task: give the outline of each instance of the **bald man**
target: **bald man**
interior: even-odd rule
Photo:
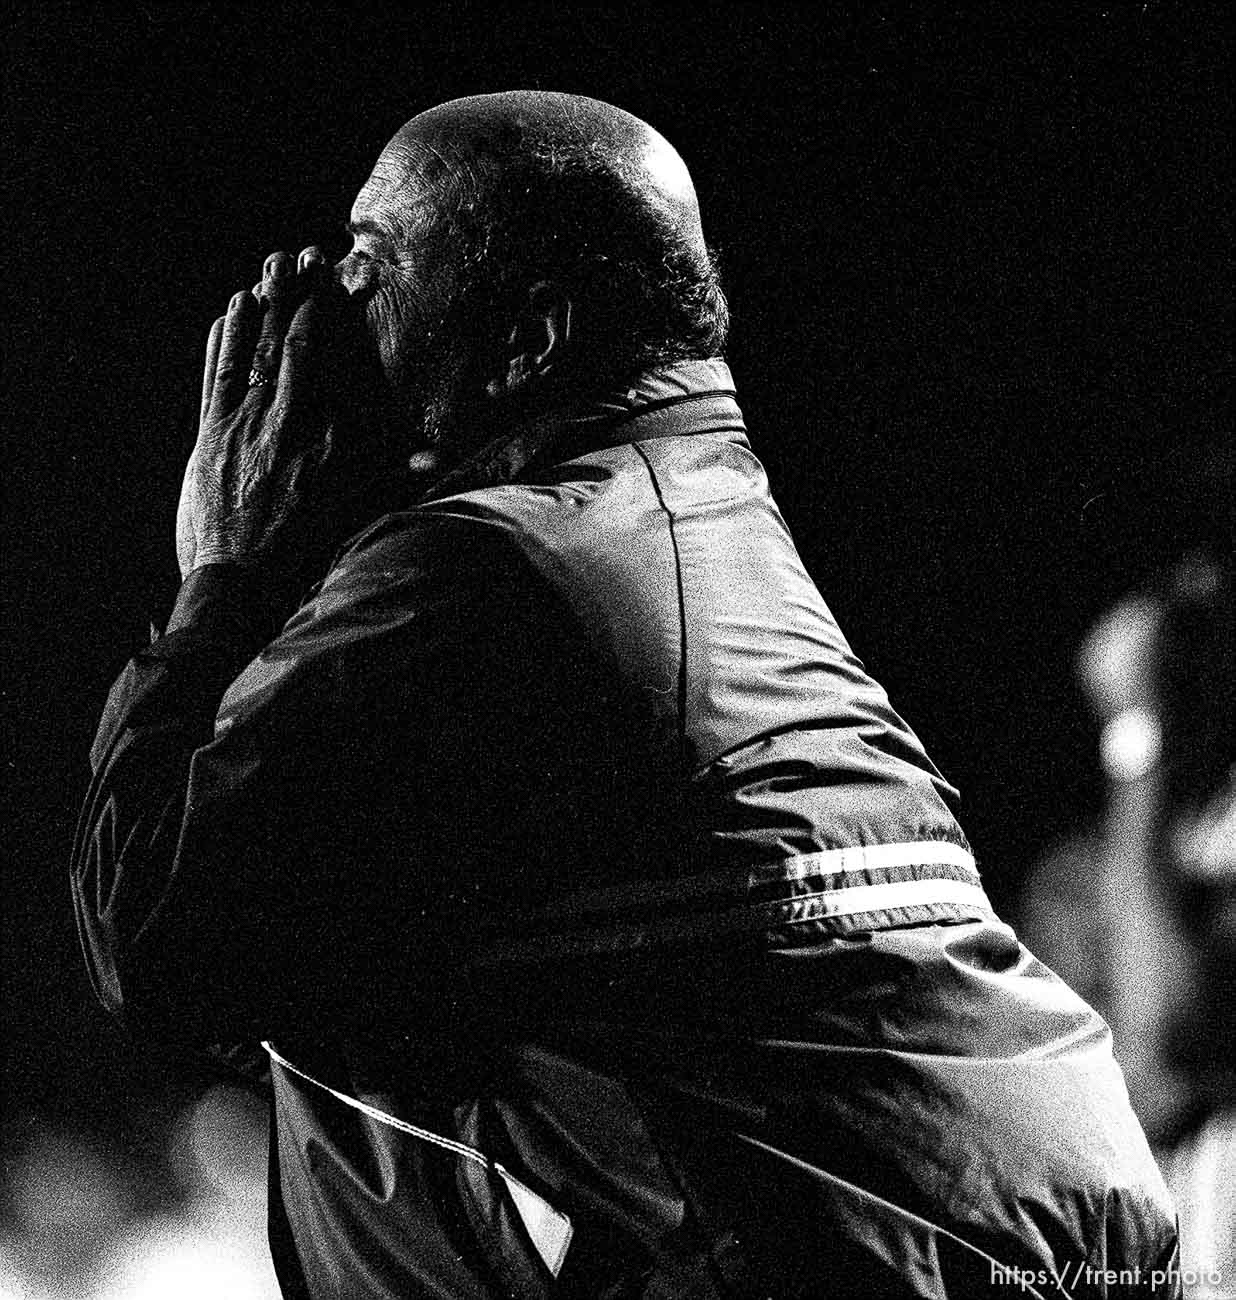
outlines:
[[[686,167],[664,138],[622,110],[578,97],[524,91],[451,102],[411,120],[387,146],[352,208],[353,250],[332,269],[317,248],[268,258],[257,290],[238,293],[210,334],[199,437],[185,476],[176,534],[183,584],[164,634],[132,660],[114,687],[97,740],[73,867],[82,943],[101,1000],[147,1038],[195,1043],[263,1041],[272,1080],[271,1245],[286,1295],[343,1298],[1107,1294],[1104,1269],[1135,1270],[1144,1290],[1173,1295],[1174,1219],[1095,1014],[1029,955],[992,912],[954,812],[956,795],[850,650],[798,558],[748,441],[723,352],[728,319]]]

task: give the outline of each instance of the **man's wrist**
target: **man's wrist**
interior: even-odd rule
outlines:
[[[218,639],[228,639],[258,647],[272,639],[282,620],[275,583],[260,566],[233,562],[209,562],[196,565],[185,577],[165,629],[165,634],[192,631]]]

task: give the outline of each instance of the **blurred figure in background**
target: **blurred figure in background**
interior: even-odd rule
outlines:
[[[166,1145],[118,1144],[77,1134],[33,1111],[19,1115],[8,1134],[0,1199],[0,1300],[278,1300],[280,1293],[267,1246],[265,1230],[267,1121],[265,1104],[253,1091],[218,1081],[200,1091],[174,1116],[152,1116],[152,1128],[165,1133]]]
[[[1125,598],[1097,621],[1078,652],[1077,676],[1098,718],[1105,801],[1099,824],[1050,851],[1027,881],[1020,930],[1027,944],[1109,1020],[1134,1107],[1156,1150],[1181,1214],[1183,1268],[1219,1272],[1228,1288],[1236,1284],[1236,759],[1233,719],[1233,603],[1230,577],[1212,558],[1189,554],[1154,584]],[[1232,1294],[1200,1286],[1195,1294]]]

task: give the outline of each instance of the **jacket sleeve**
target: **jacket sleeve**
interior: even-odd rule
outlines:
[[[393,904],[391,879],[356,879],[366,849],[382,839],[383,828],[372,824],[376,793],[393,748],[415,764],[415,746],[396,737],[416,730],[416,715],[437,706],[432,667],[460,634],[445,545],[425,547],[407,528],[378,533],[338,564],[315,595],[271,641],[258,594],[243,571],[225,565],[190,575],[164,636],[130,661],[112,688],[92,752],[93,775],[74,845],[71,882],[81,942],[95,991],[106,1007],[146,1033],[200,1043],[268,1036],[286,1016],[300,1021],[327,1008],[335,991],[356,974],[358,953],[377,948]],[[407,877],[397,882],[406,919]]]

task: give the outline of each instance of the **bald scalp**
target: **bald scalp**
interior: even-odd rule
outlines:
[[[540,91],[511,91],[453,100],[412,118],[389,143],[378,166],[381,174],[413,177],[407,204],[422,209],[428,192],[437,220],[445,224],[462,262],[463,283],[476,310],[493,318],[539,280],[561,285],[580,310],[582,362],[594,371],[632,370],[665,361],[719,355],[728,332],[728,312],[712,256],[704,240],[697,198],[687,167],[673,146],[648,124],[621,109],[587,97]]]
[[[392,141],[420,158],[427,177],[448,181],[499,175],[522,163],[550,172],[565,165],[605,174],[660,227],[665,240],[706,257],[698,203],[691,177],[681,156],[662,135],[646,123],[620,108],[588,97],[541,91],[508,91],[453,100],[422,113],[405,124]]]

